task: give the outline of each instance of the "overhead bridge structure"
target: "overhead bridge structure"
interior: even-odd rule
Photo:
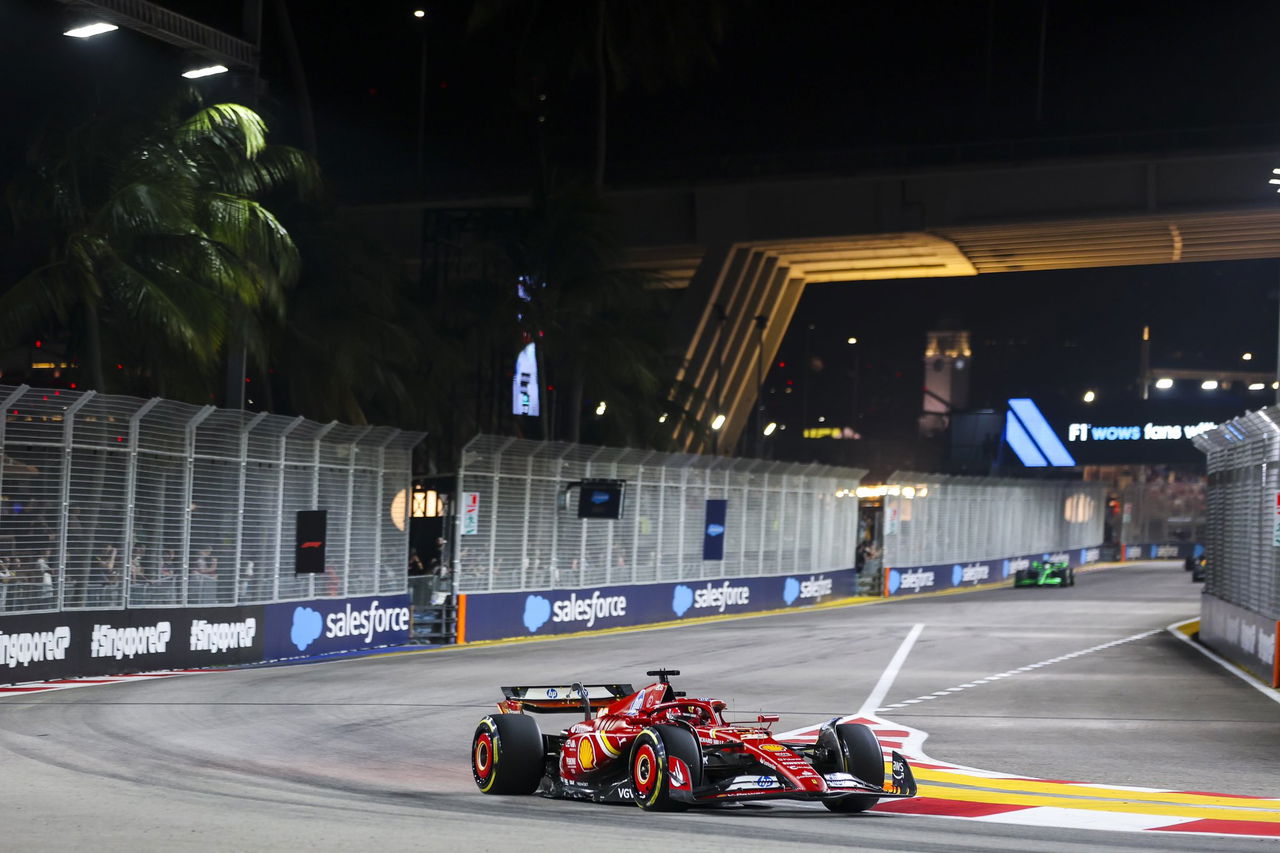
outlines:
[[[765,367],[774,359],[806,284],[975,276],[1004,272],[1073,269],[1280,257],[1280,202],[1266,182],[1278,158],[1268,151],[1119,161],[1093,160],[946,170],[914,174],[809,177],[783,181],[615,193],[612,201],[624,220],[633,264],[662,273],[669,287],[685,288],[679,326],[684,355],[682,381],[700,392],[683,401],[693,416],[673,427],[680,447],[688,451],[733,448],[750,421]],[[719,413],[726,417],[716,441],[709,427]]]
[[[807,283],[857,282],[938,277],[971,277],[1003,272],[1187,263],[1280,257],[1280,201],[1267,182],[1280,158],[1274,149],[1165,153],[1147,156],[1077,158],[897,171],[856,171],[727,182],[618,189],[607,194],[633,265],[661,273],[667,286],[685,290],[674,328],[684,355],[679,385],[697,390],[680,402],[690,417],[669,419],[680,450],[705,451],[733,449],[750,421],[764,366],[773,360]],[[521,198],[450,199],[407,204],[366,206],[355,212],[390,238],[401,237],[415,258],[424,215],[433,210],[522,205]],[[722,413],[724,426],[714,434],[709,425]]]

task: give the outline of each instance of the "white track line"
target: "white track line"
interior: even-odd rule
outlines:
[[[865,715],[873,711],[880,712],[902,708],[918,703],[952,695],[966,689],[989,683],[1034,670],[1038,668],[1149,637],[1160,632],[1161,628],[1151,630],[1025,666],[1020,667],[960,685],[896,703],[880,707],[864,705],[858,714]],[[873,692],[873,697],[882,699],[886,691],[878,693]],[[1276,701],[1280,701],[1279,693]],[[1266,690],[1270,688],[1260,688]]]
[[[903,665],[913,646],[925,627],[922,622],[914,625],[883,672],[879,680],[859,710],[858,715],[870,713],[882,703]]]
[[[1238,666],[1216,654],[1187,635],[1177,629],[1191,622],[1199,621],[1199,617],[1168,625],[1166,630],[1182,641],[1217,663],[1230,673],[1238,677],[1275,702],[1280,703],[1280,692],[1262,683],[1252,676],[1241,670]]]

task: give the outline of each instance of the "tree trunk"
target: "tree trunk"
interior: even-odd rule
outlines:
[[[91,388],[101,393],[106,392],[101,337],[100,320],[95,299],[91,296],[84,301],[85,309],[84,321],[85,325],[85,348],[84,357],[86,372]]]

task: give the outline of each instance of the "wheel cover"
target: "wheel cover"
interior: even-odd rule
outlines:
[[[492,771],[493,766],[492,757],[492,739],[488,733],[481,733],[476,737],[473,749],[473,770],[477,780],[482,782],[488,779]]]
[[[651,799],[656,792],[659,780],[658,765],[658,757],[651,744],[645,743],[638,746],[632,765],[632,779],[637,793],[642,800],[647,801]]]

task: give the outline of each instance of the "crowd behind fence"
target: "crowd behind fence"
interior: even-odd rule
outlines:
[[[1270,619],[1280,620],[1280,430],[1280,407],[1271,407],[1236,418],[1191,439],[1207,458],[1208,478],[1205,592]]]
[[[460,500],[455,556],[457,590],[464,593],[591,586],[834,570],[854,567],[859,501],[852,495],[865,471],[830,466],[598,447],[480,435],[465,448],[458,477]],[[572,483],[593,478],[626,480],[623,516],[617,520],[579,519],[570,496]],[[727,500],[723,560],[702,559],[708,500]],[[468,493],[475,495],[475,513],[467,516]]]
[[[885,497],[883,561],[886,566],[903,567],[981,561],[1099,545],[1103,542],[1105,503],[1104,484],[1073,481],[1035,481],[968,477],[896,472],[887,483],[895,490]]]
[[[0,614],[63,609],[221,605],[404,592],[407,545],[407,496],[411,480],[411,454],[422,435],[386,427],[352,426],[161,400],[0,384]],[[328,509],[325,573],[297,576],[294,571],[294,520],[297,510]]]

